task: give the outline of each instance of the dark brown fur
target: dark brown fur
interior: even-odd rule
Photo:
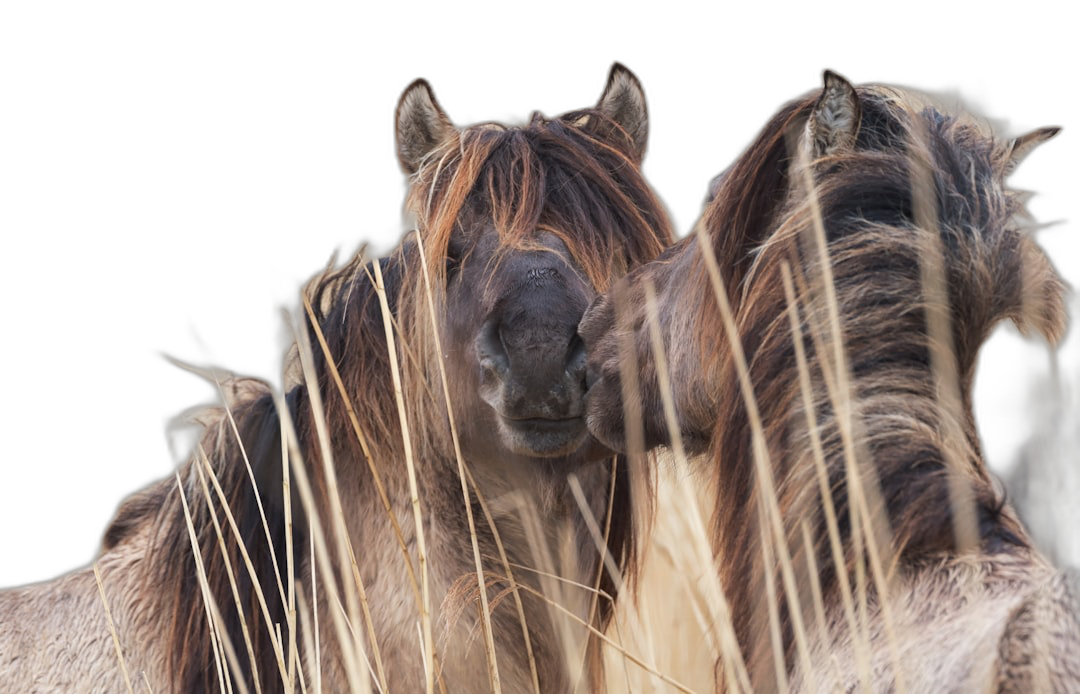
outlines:
[[[855,129],[837,140],[802,133],[824,99],[816,95],[788,104],[773,118],[740,159],[714,183],[714,194],[701,220],[722,274],[760,415],[786,539],[798,575],[805,622],[813,623],[802,527],[809,530],[827,609],[837,609],[840,576],[832,559],[797,364],[782,271],[787,264],[794,275],[801,336],[809,364],[814,412],[845,554],[842,574],[853,585],[855,565],[868,560],[854,551],[841,425],[822,369],[832,356],[823,275],[814,236],[814,217],[796,158],[803,146],[817,157],[809,170],[825,229],[851,391],[859,474],[888,525],[877,532],[891,581],[920,580],[922,568],[945,558],[972,556],[993,565],[995,556],[1020,556],[1030,575],[1014,585],[1037,585],[1041,562],[985,466],[970,404],[977,352],[997,322],[1006,318],[1054,343],[1064,332],[1063,283],[1023,227],[1021,199],[1003,184],[1019,154],[1014,141],[997,141],[971,116],[945,114],[894,89],[862,87],[853,108]],[[755,473],[753,436],[737,363],[704,267],[698,239],[692,235],[658,261],[637,270],[589,310],[580,328],[589,348],[594,385],[590,395],[590,428],[609,445],[619,445],[623,425],[607,413],[621,412],[612,326],[634,329],[642,373],[652,374],[642,297],[645,282],[656,285],[682,433],[693,451],[705,452],[716,480],[714,535],[722,584],[732,611],[734,628],[756,689],[777,689],[765,586],[767,574],[777,584],[785,667],[789,674],[797,664],[792,621],[777,561],[765,566],[760,525],[762,482]],[[939,399],[941,380],[932,369],[926,308],[935,302],[924,293],[920,262],[934,253],[942,253],[952,343],[961,402],[956,421],[945,423]],[[979,547],[959,547],[955,534],[949,478],[971,497]],[[669,443],[654,376],[642,384],[648,444]],[[923,181],[930,192],[932,224],[918,224],[913,187]],[[620,315],[614,304],[632,308]]]

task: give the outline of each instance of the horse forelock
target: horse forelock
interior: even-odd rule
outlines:
[[[552,120],[535,115],[526,127],[496,127],[489,123],[464,129],[433,152],[412,178],[407,207],[415,216],[435,285],[446,285],[446,260],[453,245],[474,232],[466,227],[486,222],[493,227],[501,251],[534,250],[537,230],[553,233],[566,245],[574,262],[599,292],[629,268],[652,259],[674,238],[663,206],[645,181],[631,153],[629,136],[598,110],[580,110]]]
[[[416,217],[416,228],[390,257],[382,262],[390,318],[400,354],[399,366],[405,400],[415,415],[416,444],[445,453],[446,426],[441,415],[436,324],[430,315],[446,316],[448,283],[454,280],[454,269],[466,263],[483,262],[486,286],[470,289],[480,308],[482,295],[498,297],[507,278],[500,276],[500,265],[515,252],[560,252],[542,237],[547,233],[561,241],[570,257],[565,259],[599,293],[630,268],[652,259],[671,242],[672,234],[665,210],[644,179],[630,152],[629,137],[602,113],[588,110],[549,120],[536,115],[528,126],[513,128],[489,122],[461,130],[428,155],[411,178],[406,207]],[[339,361],[347,391],[361,392],[390,386],[382,315],[370,265],[360,254],[344,268],[319,275],[306,291],[332,355]],[[383,447],[401,446],[393,398],[368,398],[361,416],[363,428]],[[311,342],[320,374],[327,362],[313,334]],[[476,253],[482,237],[491,253]],[[333,410],[341,404],[329,397],[326,408]],[[335,388],[328,379],[323,387]]]
[[[789,543],[796,565],[804,561],[802,524],[807,524],[825,592],[836,588],[813,452],[785,289],[785,266],[794,281],[798,322],[812,388],[811,402],[850,569],[853,565],[841,421],[827,384],[831,350],[827,300],[819,286],[823,276],[813,236],[818,213],[825,232],[841,330],[852,386],[850,407],[856,431],[856,454],[880,485],[880,503],[889,527],[893,560],[901,563],[957,549],[948,479],[959,475],[973,500],[979,538],[985,551],[1001,551],[1028,542],[986,469],[971,411],[970,392],[978,349],[998,320],[1010,319],[1055,341],[1064,325],[1061,281],[1022,224],[1022,200],[1004,185],[1009,144],[994,140],[983,123],[962,114],[952,115],[889,88],[860,87],[862,120],[855,146],[812,162],[813,196],[807,195],[793,147],[813,98],[786,105],[722,179],[702,219],[722,269],[760,412]],[[703,358],[720,367],[719,418],[712,453],[721,483],[713,522],[730,604],[753,606],[768,569],[762,562],[752,434],[733,355],[716,336],[725,334],[715,301],[697,301]],[[930,301],[919,268],[932,253],[942,259],[961,403],[959,412],[943,412],[931,360],[926,313]],[[769,659],[752,666],[767,679],[772,673],[766,631],[761,605],[736,610],[735,626],[744,644],[757,643],[750,656]],[[920,178],[930,196],[931,223],[919,225],[915,189]],[[945,418],[952,418],[960,437],[948,437]],[[791,623],[785,623],[786,645],[791,648]],[[699,290],[713,292],[706,279]]]

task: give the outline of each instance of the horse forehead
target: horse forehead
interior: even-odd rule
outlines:
[[[518,308],[533,316],[545,314],[537,307],[558,297],[561,304],[582,312],[596,290],[563,241],[550,232],[539,232],[525,242],[508,245],[482,246],[467,263],[470,269],[457,278],[455,296],[470,302],[480,300],[476,307],[482,312],[501,312]]]
[[[473,255],[484,263],[486,273],[490,275],[513,276],[520,278],[526,276],[531,279],[543,279],[553,271],[568,275],[580,275],[580,268],[567,244],[557,234],[544,230],[539,230],[524,238],[506,238],[490,225],[474,243]]]

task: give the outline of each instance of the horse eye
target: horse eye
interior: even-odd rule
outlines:
[[[452,242],[447,247],[445,259],[447,276],[450,276],[458,272],[462,266],[467,255],[467,250],[465,244]]]
[[[462,259],[460,255],[454,253],[452,249],[448,249],[445,260],[447,276],[451,276],[459,271],[462,263]]]

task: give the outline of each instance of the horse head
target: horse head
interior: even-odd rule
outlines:
[[[641,85],[630,71],[616,63],[597,106],[550,119],[535,113],[528,124],[518,128],[489,123],[457,129],[437,102],[427,81],[417,80],[402,95],[396,115],[398,158],[411,179],[408,207],[417,216],[417,237],[433,283],[432,294],[442,317],[438,337],[465,455],[477,459],[534,458],[569,462],[597,458],[584,422],[585,352],[576,327],[590,301],[625,271],[656,256],[671,239],[666,216],[639,171],[647,137],[648,117]]]

